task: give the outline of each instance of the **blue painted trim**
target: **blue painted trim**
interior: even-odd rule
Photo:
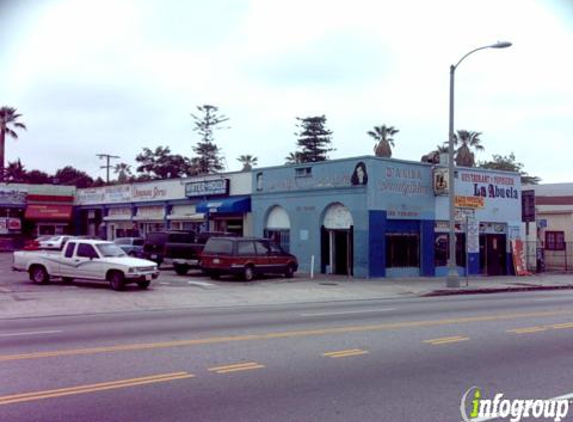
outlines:
[[[420,220],[387,220],[387,232],[416,233],[420,232]]]
[[[416,267],[404,267],[400,268],[390,268],[386,269],[386,277],[391,278],[399,278],[416,277],[420,277],[421,271],[420,273],[420,268]]]
[[[435,222],[432,220],[424,220],[420,222],[420,230],[421,238],[420,252],[421,254],[420,261],[421,266],[420,271],[420,275],[427,277],[435,276]]]
[[[480,254],[478,253],[468,253],[467,260],[468,258],[468,271],[470,275],[479,275],[480,273]]]
[[[387,226],[387,216],[386,211],[369,211],[369,228],[368,232],[369,244],[369,277],[386,277],[386,251],[385,238]]]

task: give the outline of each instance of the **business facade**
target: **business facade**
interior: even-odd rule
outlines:
[[[0,184],[0,235],[18,237],[65,234],[70,233],[73,229],[73,205],[76,188],[67,186],[18,184]]]
[[[76,233],[98,236],[111,240],[125,236],[144,236],[150,232],[169,229],[230,231],[239,234],[250,233],[250,205],[251,173],[240,173],[229,173],[184,179],[166,180],[126,184],[84,189],[78,189],[76,197]]]
[[[428,164],[367,156],[325,162],[257,169],[253,170],[252,191],[253,227],[255,234],[273,238],[299,258],[301,271],[309,272],[312,268],[316,272],[352,275],[359,277],[395,277],[444,275],[447,269],[449,216],[446,169]],[[508,274],[511,269],[509,241],[521,237],[521,189],[519,176],[514,173],[500,172],[471,168],[457,168],[455,191],[458,208],[456,228],[458,251],[456,258],[460,274]]]

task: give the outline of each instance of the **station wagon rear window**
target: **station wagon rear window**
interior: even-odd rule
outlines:
[[[203,252],[207,253],[224,254],[231,254],[233,250],[233,242],[229,240],[213,239],[208,241],[203,251]]]

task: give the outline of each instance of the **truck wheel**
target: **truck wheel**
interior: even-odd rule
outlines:
[[[285,270],[285,272],[284,274],[286,278],[293,278],[295,271],[294,265],[292,264],[288,264]]]
[[[150,285],[150,281],[146,280],[145,281],[141,281],[137,282],[137,284],[140,289],[147,289]]]
[[[244,270],[243,277],[245,281],[252,281],[254,278],[254,269],[252,265],[249,265],[244,268]]]
[[[109,281],[112,289],[116,291],[120,291],[124,289],[125,284],[124,279],[124,274],[119,271],[114,271],[110,274],[109,279]]]
[[[187,264],[174,264],[174,271],[179,275],[185,275],[188,273],[189,267]]]
[[[48,282],[49,280],[49,275],[44,267],[39,265],[35,265],[37,266],[33,266],[30,270],[30,279],[36,283],[40,284],[44,284]]]

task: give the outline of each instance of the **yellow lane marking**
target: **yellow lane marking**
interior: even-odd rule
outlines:
[[[529,328],[525,328],[511,329],[506,331],[509,332],[517,334],[523,334],[539,332],[546,331],[547,327],[527,327]]]
[[[370,353],[369,352],[365,350],[359,349],[348,349],[350,350],[345,350],[332,352],[328,352],[321,354],[325,357],[338,358],[355,356],[362,355]]]
[[[523,334],[541,332],[551,329],[557,330],[558,329],[573,329],[573,322],[565,322],[567,323],[551,324],[539,326],[527,327],[511,329],[506,331],[506,332],[518,334]]]
[[[217,344],[242,341],[250,341],[319,336],[335,334],[343,334],[376,331],[442,326],[478,322],[488,322],[519,319],[521,318],[550,317],[562,315],[572,315],[573,311],[547,311],[541,312],[493,315],[434,320],[410,321],[372,325],[349,326],[293,331],[237,336],[230,336],[151,343],[133,344],[77,349],[60,350],[9,355],[0,355],[0,361],[6,361],[55,357],[83,355],[127,351],[138,351],[191,346]]]
[[[71,395],[90,393],[99,391],[131,387],[148,384],[164,382],[192,378],[196,376],[185,372],[176,372],[171,373],[144,377],[92,384],[78,386],[51,390],[47,390],[28,393],[16,394],[5,396],[0,396],[0,405],[39,400],[43,399],[61,397]]]
[[[425,340],[422,342],[425,343],[435,345],[447,344],[452,343],[458,342],[465,341],[469,340],[469,337],[459,336],[454,336],[450,337],[446,337],[433,339]]]
[[[265,368],[265,366],[257,363],[258,362],[249,362],[247,363],[237,364],[233,364],[208,368],[208,371],[215,372],[219,374],[223,374],[233,372],[243,371],[257,369]]]
[[[569,322],[571,323],[567,323],[552,325],[551,328],[556,329],[566,329],[573,328],[573,322]]]

